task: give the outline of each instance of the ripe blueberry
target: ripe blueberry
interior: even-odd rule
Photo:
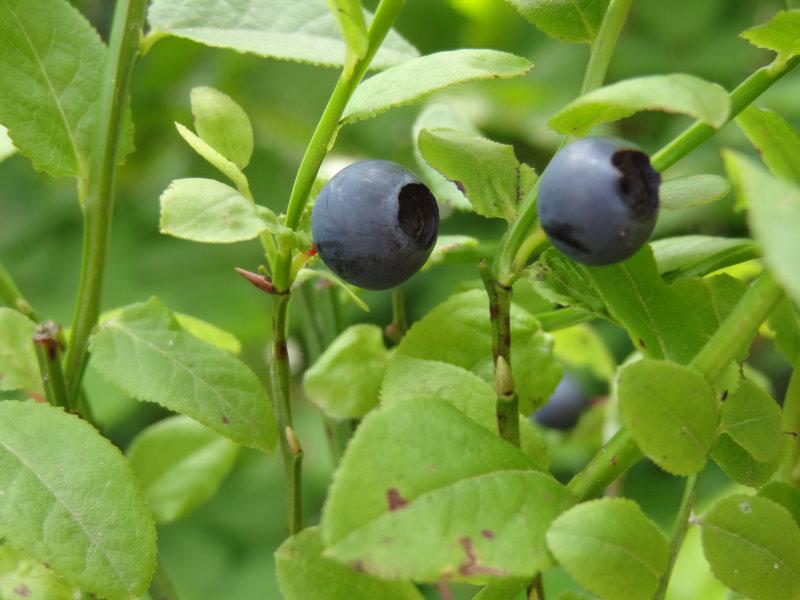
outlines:
[[[369,160],[355,163],[338,172],[324,187],[317,197],[311,216],[312,237],[321,259],[336,274],[347,282],[366,289],[381,290],[396,286],[408,279],[424,265],[433,248],[437,238],[439,219],[438,205],[432,193],[415,175],[396,163],[380,160]]]
[[[555,156],[542,175],[539,188],[537,206],[540,222],[553,245],[575,261],[590,265],[606,265],[621,261],[631,256],[646,242],[653,230],[658,212],[660,176],[651,166],[648,156],[631,143],[617,138],[589,137],[572,142]]]
[[[532,416],[536,422],[545,427],[556,429],[565,430],[572,428],[577,422],[589,402],[579,382],[569,374],[565,374],[547,403]]]

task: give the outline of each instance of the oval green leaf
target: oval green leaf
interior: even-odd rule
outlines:
[[[661,208],[668,210],[679,210],[703,206],[714,202],[726,197],[731,190],[730,185],[725,178],[715,175],[695,175],[666,181],[660,186],[659,197]]]
[[[773,600],[777,598],[800,598],[800,530],[789,512],[783,507],[765,498],[743,495],[733,495],[718,501],[699,521],[702,528],[702,542],[705,555],[715,576],[727,586],[754,600]]]
[[[91,338],[91,365],[108,380],[121,388],[133,398],[160,404],[171,410],[193,418],[218,433],[240,444],[271,452],[276,444],[276,425],[270,402],[256,375],[241,361],[226,351],[202,341],[182,329],[171,312],[155,297],[145,303],[135,304],[123,309],[119,315],[103,323]]]
[[[667,541],[656,525],[646,517],[637,504],[630,500],[618,498],[607,498],[580,504],[570,509],[554,521],[547,534],[547,542],[555,557],[578,582],[589,590],[608,600],[650,600],[657,589],[660,578],[666,569],[669,552]]]
[[[506,0],[527,20],[549,36],[562,41],[576,43],[593,41],[598,32],[608,4],[608,0]]]
[[[687,74],[670,74],[649,76],[630,79],[606,86],[580,97],[553,116],[549,122],[550,127],[561,133],[582,136],[586,134],[597,125],[616,121],[642,111],[658,111],[689,115],[717,129],[726,123],[730,112],[730,102],[727,92],[720,86]]]
[[[144,593],[155,569],[156,543],[154,523],[132,471],[118,450],[86,422],[59,409],[33,402],[0,401],[0,536],[39,561],[46,562],[70,583],[101,597],[126,598]]]
[[[620,371],[618,383],[618,395],[624,423],[645,455],[665,470],[673,474],[686,475],[698,472],[705,465],[708,453],[717,435],[718,407],[714,391],[700,374],[685,366],[665,361],[646,359],[628,365]]]
[[[461,49],[440,52],[411,60],[377,74],[366,80],[358,87],[348,103],[342,118],[342,123],[350,123],[374,117],[394,108],[418,102],[433,93],[461,83],[491,79],[505,79],[523,76],[534,67],[527,59],[504,52],[479,49]]]
[[[142,486],[147,503],[158,523],[168,523],[183,517],[216,494],[220,484],[232,469],[239,454],[239,447],[228,439],[218,435],[190,418],[182,416],[174,416],[161,421],[145,429],[134,438],[127,452],[128,459]]]
[[[337,21],[324,0],[252,0],[232,6],[228,0],[153,0],[148,16],[151,32],[145,40],[147,46],[168,35],[189,39],[210,46],[230,49],[266,57],[329,66],[344,66],[346,49]],[[371,64],[372,68],[383,69],[417,57],[419,52],[395,31],[390,31]],[[371,14],[365,13],[367,24],[371,21]]]
[[[383,331],[379,326],[368,324],[353,325],[339,335],[312,366],[304,373],[303,384],[306,395],[329,416],[342,419],[362,417],[378,404],[380,390],[388,360],[388,352],[383,341]]]
[[[254,146],[254,138],[251,123],[246,113],[235,101],[225,94],[213,88],[207,87],[195,87],[191,93],[191,103],[196,131],[201,138],[240,169],[244,169],[250,161]]]

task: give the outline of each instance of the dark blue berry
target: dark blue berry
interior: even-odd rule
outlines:
[[[648,156],[631,143],[621,139],[600,137],[589,137],[572,142],[555,156],[542,175],[538,193],[537,208],[541,224],[553,245],[573,260],[590,265],[606,265],[621,261],[633,255],[648,239],[654,228],[658,212],[660,176],[652,167]]]
[[[356,162],[337,173],[324,187],[317,197],[311,216],[312,237],[321,259],[337,275],[347,282],[365,289],[379,290],[394,287],[408,279],[422,267],[431,253],[437,238],[439,219],[439,212],[436,200],[430,191],[415,175],[396,163],[378,160]]]
[[[564,430],[572,428],[576,423],[588,404],[588,399],[580,384],[570,374],[565,374],[547,403],[538,411],[534,415],[534,420],[542,426],[550,428]]]

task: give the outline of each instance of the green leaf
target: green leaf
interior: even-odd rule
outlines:
[[[0,124],[0,164],[15,153],[17,151],[8,135],[8,130]]]
[[[253,152],[254,142],[252,126],[246,112],[227,95],[213,88],[207,87],[195,87],[191,93],[191,106],[196,130],[200,138],[241,169],[247,167]]]
[[[232,181],[240,191],[249,190],[249,184],[247,178],[242,172],[239,167],[204,140],[184,126],[179,123],[175,123],[177,130],[181,136],[193,150]]]
[[[439,203],[443,203],[459,210],[472,211],[472,206],[463,194],[452,181],[448,180],[428,164],[419,150],[418,138],[421,131],[425,129],[438,129],[442,128],[461,131],[478,135],[477,130],[471,123],[447,104],[438,102],[429,105],[419,114],[413,126],[412,133],[412,142],[416,161],[420,175],[436,198]]]
[[[359,426],[346,451],[329,492],[322,519],[323,536],[327,547],[341,541],[404,502],[411,502],[424,493],[448,487],[460,481],[496,471],[528,469],[534,465],[520,450],[465,416],[446,401],[424,397],[389,403],[368,414]]]
[[[580,97],[553,116],[549,122],[550,127],[561,133],[581,136],[586,134],[597,125],[616,121],[642,111],[658,111],[689,115],[717,129],[726,123],[730,112],[730,102],[727,92],[720,86],[687,74],[670,74],[649,76],[630,79],[606,86]]]
[[[181,239],[205,243],[234,243],[253,239],[268,228],[266,222],[268,210],[255,204],[240,194],[236,189],[215,180],[196,178],[174,180],[160,198],[160,232]]]
[[[21,313],[6,307],[0,307],[0,368],[0,390],[10,391],[19,389],[32,391],[40,395],[44,393],[33,341],[33,336],[36,329],[36,324]]]
[[[220,436],[188,417],[175,416],[163,420],[142,430],[132,442],[127,452],[128,459],[142,486],[149,507],[158,523],[168,523],[184,517],[197,507],[215,495],[221,483],[232,469],[239,454],[239,447],[228,439]]]
[[[516,157],[512,146],[494,142],[478,135],[450,129],[425,129],[418,134],[419,151],[427,162],[449,180],[456,181],[475,211],[482,216],[490,218],[499,217],[511,221],[515,218],[520,196],[520,164]]]
[[[508,53],[492,50],[469,49],[440,52],[410,60],[371,77],[363,82],[356,90],[349,102],[342,118],[342,123],[349,123],[377,116],[393,108],[415,103],[435,92],[462,83],[491,79],[505,79],[523,76],[531,70],[533,65],[525,59]]]
[[[760,253],[757,244],[746,238],[727,238],[699,235],[687,235],[657,240],[651,244],[659,272],[667,282],[683,280],[695,277],[701,277],[725,267],[737,264],[758,257]]]
[[[70,583],[101,597],[118,598],[141,595],[145,591],[155,568],[155,527],[133,474],[120,452],[88,423],[59,409],[29,401],[25,402],[5,401],[0,404],[0,536],[35,559],[47,563]]]
[[[218,433],[242,445],[272,452],[276,442],[276,426],[269,399],[255,374],[243,363],[226,351],[201,341],[182,329],[170,311],[155,297],[146,302],[132,305],[122,310],[119,316],[103,323],[91,338],[91,365],[107,379],[136,399],[157,403],[169,409],[193,418]]]
[[[407,505],[385,513],[334,543],[326,552],[333,557],[383,577],[412,579],[431,583],[443,580],[486,582],[495,578],[531,576],[553,564],[543,538],[552,520],[575,502],[571,493],[551,476],[532,471],[499,471],[465,479],[424,493],[410,501]]]
[[[721,423],[724,432],[751,455],[756,461],[767,462],[773,461],[783,448],[782,414],[777,404],[765,390],[751,381],[742,380],[736,391],[725,400],[721,416]]]
[[[474,290],[452,296],[413,325],[398,347],[397,353],[406,356],[449,363],[475,373],[493,385],[494,377],[488,300],[484,291]],[[561,371],[552,355],[552,339],[542,331],[538,321],[531,315],[517,306],[511,306],[511,325],[512,367],[522,412],[527,415],[536,407],[542,405],[550,396],[561,378]]]
[[[423,596],[411,582],[395,581],[388,581],[354,569],[324,556],[320,530],[316,527],[311,527],[287,539],[275,553],[278,581],[282,593],[286,600],[375,600],[379,599],[404,600],[422,600]]]
[[[367,28],[363,10],[360,0],[327,0],[331,11],[337,19],[344,40],[349,51],[357,58],[363,58],[366,54],[369,42]]]
[[[41,563],[14,549],[8,543],[0,543],[0,598],[9,599],[15,598],[33,600],[75,600],[79,595],[78,590],[69,585],[55,573]]]
[[[688,475],[698,472],[705,465],[708,453],[717,435],[718,407],[714,391],[700,374],[684,366],[666,361],[645,359],[625,366],[620,372],[617,392],[624,422],[644,454],[663,469],[675,475]]]
[[[764,254],[763,259],[766,265],[796,303],[800,304],[800,263],[796,258],[800,253],[800,237],[796,234],[800,226],[800,188],[790,183],[773,178],[753,161],[733,152],[726,152],[724,156],[727,169],[738,192],[747,204],[749,224],[754,238],[760,244]]]
[[[447,401],[472,420],[494,433],[498,433],[496,410],[496,392],[490,384],[471,372],[457,366],[438,361],[417,359],[396,352],[389,360],[381,390],[381,403],[386,404],[424,398],[430,398]],[[520,416],[521,445],[523,453],[530,458],[537,469],[546,470],[550,464],[547,449],[537,431],[525,417]]]
[[[768,23],[748,29],[742,33],[741,37],[758,47],[776,52],[777,56],[776,60],[779,65],[785,64],[789,59],[800,54],[800,10],[779,11]]]
[[[86,177],[95,126],[99,114],[98,101],[105,70],[106,49],[97,33],[83,16],[66,0],[40,0],[33,3],[22,0],[4,0],[0,7],[0,80],[14,83],[3,85],[0,91],[0,122],[7,127],[16,148],[33,161],[35,167],[55,177],[64,176]],[[120,150],[122,155],[132,147],[130,118],[127,114],[125,131]]]
[[[227,0],[153,0],[148,16],[151,32],[145,42],[150,44],[167,35],[189,39],[210,46],[230,49],[266,57],[336,67],[344,66],[346,49],[337,21],[324,0],[250,0],[234,10]],[[417,57],[417,50],[394,31],[390,31],[371,64],[372,68],[383,69]],[[367,23],[371,22],[371,14],[365,13]]]
[[[715,175],[695,175],[671,180],[661,184],[659,192],[661,208],[668,210],[679,210],[700,207],[719,200],[727,196],[730,192],[730,185],[725,178]]]
[[[797,524],[800,524],[800,490],[797,489],[786,483],[778,481],[772,481],[761,488],[758,492],[758,496],[768,499],[782,506],[789,511]]]
[[[388,352],[383,341],[383,331],[379,326],[368,324],[361,324],[349,327],[333,341],[319,358],[305,373],[303,379],[304,390],[309,399],[322,409],[325,414],[341,419],[362,417],[378,404],[380,390],[388,360]]]
[[[778,468],[780,462],[777,458],[770,462],[760,462],[755,460],[748,451],[734,441],[728,434],[721,433],[715,442],[711,451],[712,458],[728,477],[740,484],[752,487],[758,487],[769,481]]]
[[[572,508],[555,520],[547,534],[548,545],[556,558],[581,585],[608,600],[647,600],[652,598],[659,584],[660,578],[667,566],[669,550],[667,541],[656,525],[646,517],[637,504],[630,500],[619,498],[606,498],[580,504]]]
[[[733,495],[718,501],[699,521],[702,528],[702,542],[705,555],[709,562],[713,573],[722,583],[754,600],[772,600],[776,598],[794,598],[800,596],[800,530],[789,512],[781,506],[767,499],[755,496]]]
[[[800,135],[796,129],[777,113],[749,106],[736,118],[736,122],[756,149],[772,173],[777,177],[800,183]]]
[[[515,7],[524,18],[551,37],[562,41],[576,43],[593,41],[597,35],[608,4],[608,0],[506,0]]]

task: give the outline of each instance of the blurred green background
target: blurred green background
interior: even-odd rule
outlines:
[[[234,333],[245,344],[244,357],[259,373],[266,374],[265,352],[269,336],[270,301],[232,274],[234,265],[254,269],[261,255],[256,243],[221,246],[200,245],[158,235],[158,197],[173,178],[217,175],[179,139],[172,122],[190,123],[189,92],[193,86],[210,85],[228,93],[244,107],[254,123],[257,150],[247,172],[258,201],[280,212],[285,205],[297,165],[336,78],[335,70],[267,60],[169,39],[158,43],[138,66],[132,87],[137,150],[120,172],[117,205],[104,303],[106,309],[159,296],[171,309],[198,316]],[[537,64],[532,74],[520,80],[460,87],[446,94],[447,99],[492,138],[515,146],[519,158],[541,170],[561,139],[546,127],[547,118],[578,92],[588,48],[555,43],[524,21],[502,0],[409,0],[396,28],[423,53],[462,47],[490,47],[523,55]],[[216,498],[181,522],[161,528],[158,538],[162,559],[183,600],[279,598],[271,555],[284,537],[283,483],[278,462],[247,452]],[[743,29],[766,20],[786,3],[777,0],[637,0],[609,71],[609,82],[646,73],[688,72],[731,88],[770,57],[737,37]],[[81,250],[81,220],[73,180],[52,180],[34,171],[27,159],[17,156],[0,165],[0,256],[40,313],[65,325],[71,321]],[[411,126],[421,107],[409,107],[344,129],[331,158],[384,158],[413,167]],[[89,370],[87,380],[92,404],[111,438],[123,448],[142,426],[164,416],[159,408],[131,402]],[[316,520],[331,471],[320,419],[312,409],[300,410],[300,432],[306,451],[305,482],[308,518]],[[680,496],[680,482],[643,463],[626,479],[625,488],[659,524],[667,528]],[[745,236],[744,219],[732,212],[730,199],[705,208],[662,216],[657,236],[693,233]],[[415,277],[405,287],[411,318],[416,318],[478,274],[473,262],[439,267]],[[629,119],[611,129],[652,152],[688,124],[683,117],[648,114]],[[722,173],[719,148],[730,145],[749,151],[739,130],[731,125],[669,174]],[[778,110],[797,124],[800,120],[800,77],[794,75],[779,83],[757,104]],[[502,227],[469,214],[454,214],[442,223],[442,232],[474,235],[487,242],[497,239]],[[779,398],[785,385],[786,367],[765,340],[757,345],[751,361],[771,377]],[[348,304],[345,321],[387,324],[390,318],[388,293],[367,293],[364,297],[372,309],[367,315]],[[109,0],[73,0],[106,37],[113,6]],[[602,329],[619,359],[629,352],[623,334],[608,327]],[[702,480],[708,494],[718,488],[722,477],[711,469]],[[556,588],[566,578],[556,573],[547,580]],[[296,353],[296,366],[302,367],[302,352]]]

